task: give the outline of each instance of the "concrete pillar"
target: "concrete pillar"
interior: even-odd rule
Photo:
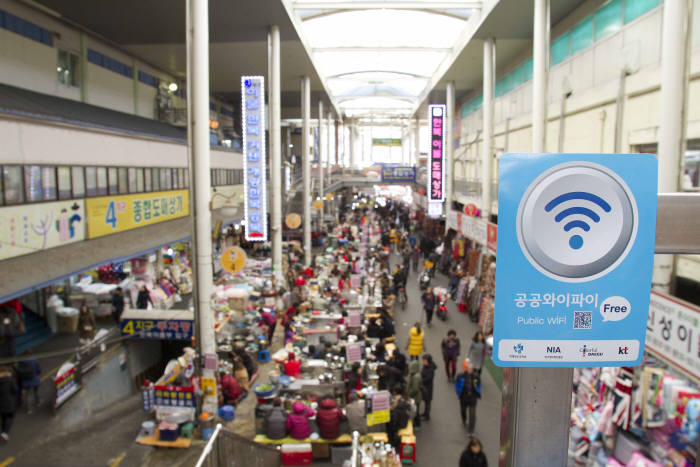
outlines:
[[[532,153],[540,153],[545,151],[546,133],[547,87],[549,60],[550,8],[550,0],[535,0],[534,9],[533,58],[533,102],[532,125]]]
[[[324,165],[323,161],[325,152],[325,133],[323,105],[323,101],[319,99],[319,106],[318,121],[319,125],[318,134],[319,141],[318,145],[319,149],[318,171],[319,191],[319,195],[325,206],[324,187]],[[323,222],[324,207],[319,212],[319,229]]]
[[[209,105],[209,47],[208,0],[189,0],[186,2],[189,21],[188,36],[187,59],[190,74],[187,78],[190,83],[189,103],[188,113],[192,116],[190,120],[192,143],[190,157],[190,167],[193,181],[190,190],[192,196],[193,234],[193,242],[195,250],[195,274],[196,300],[195,315],[198,329],[197,342],[201,358],[211,357],[216,358],[215,325],[214,313],[211,307],[211,299],[213,286],[212,247],[211,237],[212,227],[209,206],[211,179],[210,174]],[[216,368],[202,369],[202,377],[214,378]],[[211,402],[205,399],[205,404],[210,403],[216,405],[216,394]]]
[[[494,127],[493,110],[495,75],[495,40],[490,38],[484,40],[483,50],[483,141],[481,181],[482,181],[482,217],[488,221],[490,217],[492,202],[491,195],[492,175],[493,153],[493,139]]]
[[[88,96],[88,63],[87,52],[88,50],[87,37],[86,33],[82,32],[80,34],[80,63],[79,67],[80,71],[80,90],[81,102],[87,102]]]
[[[420,155],[420,119],[416,117],[415,121],[414,136],[414,154],[413,165],[417,166]]]
[[[658,151],[659,174],[658,189],[659,193],[677,192],[681,186],[685,151],[686,97],[688,82],[688,66],[687,59],[690,13],[687,0],[669,0],[664,3],[662,38],[661,97],[660,95],[661,109]],[[654,289],[667,293],[671,293],[674,268],[674,255],[656,255],[652,282]]]
[[[301,93],[302,123],[302,139],[301,156],[303,167],[302,184],[303,182],[303,238],[305,265],[310,267],[311,261],[311,145],[310,122],[310,78],[305,75],[302,79]]]
[[[445,121],[446,145],[445,151],[446,161],[446,174],[445,178],[446,188],[445,216],[447,216],[452,208],[454,196],[454,152],[453,148],[454,128],[455,88],[454,82],[451,81],[447,83],[446,92],[446,117]],[[445,225],[447,229],[447,223]]]
[[[278,25],[271,25],[268,32],[268,50],[269,112],[270,157],[270,220],[271,250],[273,270],[279,281],[283,278],[282,268],[282,185],[281,181],[282,175],[281,112],[281,88],[280,79],[281,75],[280,64],[280,34]]]

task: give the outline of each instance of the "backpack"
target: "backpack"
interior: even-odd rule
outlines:
[[[409,404],[403,400],[398,403],[397,407],[392,410],[390,416],[395,429],[399,430],[405,428],[410,420],[410,416],[411,408]]]
[[[461,396],[462,392],[464,388],[465,381],[465,377],[462,375],[456,379],[455,384],[455,388],[457,395],[457,396]]]

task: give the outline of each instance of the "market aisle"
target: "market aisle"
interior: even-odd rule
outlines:
[[[432,327],[426,330],[426,347],[438,366],[434,382],[434,395],[431,413],[431,420],[423,423],[421,429],[417,434],[417,465],[422,466],[457,466],[460,455],[468,440],[467,428],[462,425],[459,413],[459,403],[453,385],[447,381],[439,345],[449,329],[455,329],[462,344],[461,361],[465,357],[471,338],[478,328],[464,315],[459,313],[454,303],[450,301],[448,309],[448,320],[444,322],[433,316]],[[482,398],[477,405],[477,421],[475,435],[481,440],[490,465],[498,465],[499,435],[501,391],[485,368],[482,372]],[[395,311],[396,332],[400,347],[404,353],[409,330],[413,323],[420,319],[422,313],[421,292],[418,286],[418,273],[412,272],[407,283],[408,304],[405,312],[399,309]],[[438,272],[432,285],[447,286],[447,278]],[[392,258],[392,265],[399,261],[395,254]]]

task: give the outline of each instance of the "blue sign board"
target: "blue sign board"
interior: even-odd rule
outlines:
[[[606,155],[602,154],[504,154],[499,161],[499,208],[493,360],[498,366],[521,367],[637,366],[643,358],[653,262],[657,203],[657,159],[649,154]]]
[[[266,170],[265,166],[266,156],[265,133],[265,103],[264,78],[260,76],[242,76],[241,81],[243,149],[245,235],[247,241],[267,241]]]
[[[410,183],[415,182],[416,176],[416,169],[412,166],[396,166],[382,165],[381,172],[381,182],[403,182]]]

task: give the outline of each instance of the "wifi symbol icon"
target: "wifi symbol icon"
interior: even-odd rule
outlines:
[[[554,219],[557,223],[565,222],[563,228],[565,232],[573,231],[572,235],[569,239],[569,245],[572,249],[577,250],[583,246],[584,240],[580,233],[590,231],[591,225],[578,217],[582,216],[587,218],[594,223],[598,223],[601,219],[599,214],[593,210],[584,206],[573,206],[564,209],[557,213]],[[602,209],[606,214],[612,210],[610,204],[600,197],[592,193],[579,191],[575,191],[562,194],[551,200],[544,208],[547,213],[566,202],[577,200],[583,200],[593,203]],[[572,216],[578,216],[575,219],[567,221]]]

